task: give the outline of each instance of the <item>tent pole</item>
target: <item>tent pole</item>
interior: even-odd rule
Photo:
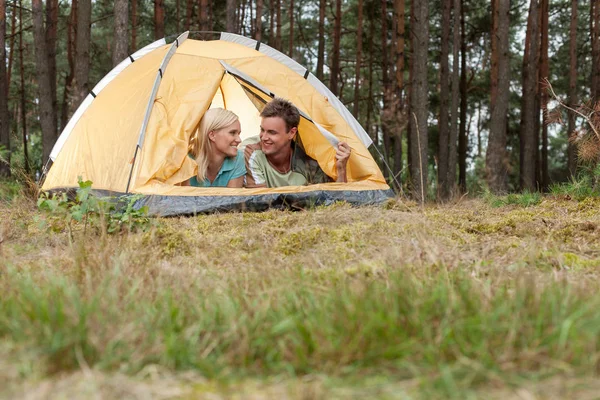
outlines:
[[[187,39],[189,32],[185,32],[178,37],[172,44],[161,63],[154,83],[146,109],[140,132],[128,181],[126,189],[126,193],[129,193],[129,189],[135,166],[136,158],[138,152],[142,147],[145,137],[146,131],[156,96],[164,73],[171,58],[181,43],[182,43]]]
[[[139,145],[136,145],[136,148],[133,159],[132,164],[129,175],[125,194],[129,194],[129,189],[133,171],[139,148],[140,148]]]

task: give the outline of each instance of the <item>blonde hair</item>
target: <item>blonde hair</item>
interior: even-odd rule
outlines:
[[[206,111],[194,133],[190,142],[190,152],[198,164],[198,171],[197,176],[198,182],[203,182],[206,178],[206,174],[209,161],[209,155],[212,150],[212,145],[209,139],[209,132],[216,131],[227,127],[239,120],[238,116],[231,111],[220,108],[214,108]]]

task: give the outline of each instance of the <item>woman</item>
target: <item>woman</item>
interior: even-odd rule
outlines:
[[[238,116],[232,112],[221,108],[208,109],[199,124],[191,143],[191,155],[199,165],[197,175],[182,183],[183,186],[242,188],[246,171],[243,153],[236,148],[241,142],[240,136],[241,130]]]

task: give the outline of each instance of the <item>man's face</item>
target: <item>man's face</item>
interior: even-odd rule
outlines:
[[[294,138],[298,128],[292,128],[287,132],[285,121],[280,117],[267,117],[262,119],[260,127],[260,131],[261,149],[265,155],[276,155],[283,151],[288,151],[290,148],[290,143]]]

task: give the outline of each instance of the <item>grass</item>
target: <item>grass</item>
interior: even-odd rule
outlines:
[[[450,206],[430,206],[423,209],[407,202],[391,202],[385,207],[352,208],[343,204],[301,212],[241,213],[155,220],[149,231],[108,235],[97,229],[73,228],[73,241],[67,231],[48,231],[32,200],[21,197],[0,202],[0,381],[9,382],[0,389],[0,397],[42,397],[45,392],[67,398],[108,397],[198,398],[233,397],[243,393],[259,398],[554,398],[590,396],[598,390],[597,378],[600,356],[600,294],[598,290],[600,199],[543,198],[528,207],[511,204],[491,208],[487,201],[469,200]]]
[[[522,193],[514,193],[508,194],[504,196],[498,196],[486,191],[484,195],[484,199],[493,207],[499,207],[511,205],[514,205],[522,207],[528,207],[536,205],[540,203],[542,199],[542,195],[537,192],[532,192],[526,191]]]

